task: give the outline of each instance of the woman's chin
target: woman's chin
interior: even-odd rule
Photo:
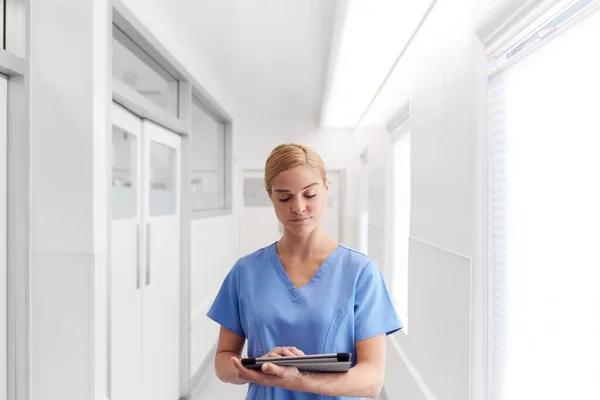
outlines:
[[[306,224],[308,225],[303,225],[297,226],[299,225],[293,226],[289,226],[287,227],[290,232],[297,236],[306,236],[310,234],[315,228],[315,224]]]

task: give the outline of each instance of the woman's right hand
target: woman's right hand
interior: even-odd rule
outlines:
[[[295,347],[289,346],[285,346],[283,347],[277,347],[262,356],[263,357],[273,357],[294,356],[302,356],[306,354]],[[231,361],[235,367],[236,364],[241,364],[238,357],[232,357]],[[247,378],[241,374],[239,370],[237,372],[237,380],[243,380]]]
[[[277,347],[272,350],[268,353],[262,356],[265,357],[271,357],[294,356],[305,356],[304,352],[300,350],[295,347],[287,346],[283,347]]]
[[[300,376],[300,372],[296,367],[288,366],[278,366],[268,362],[263,364],[260,371],[250,370],[243,366],[239,358],[233,356],[231,360],[237,371],[237,382],[252,382],[260,385],[275,386],[290,390],[296,390]],[[268,358],[275,358],[287,356],[302,356],[306,354],[295,347],[287,346],[285,347],[277,347],[261,357]]]

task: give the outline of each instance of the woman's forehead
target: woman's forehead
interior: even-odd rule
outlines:
[[[275,191],[281,190],[290,191],[301,191],[317,185],[322,181],[319,173],[313,168],[305,166],[299,166],[287,170],[280,173],[273,179],[272,188]]]

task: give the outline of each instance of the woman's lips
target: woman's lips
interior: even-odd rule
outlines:
[[[313,217],[304,217],[300,218],[293,219],[290,221],[296,224],[302,224],[310,220]]]

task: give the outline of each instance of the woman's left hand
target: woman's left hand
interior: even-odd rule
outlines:
[[[242,365],[241,361],[237,358],[232,358],[235,367],[238,371],[239,377],[254,383],[265,386],[275,386],[291,390],[298,390],[300,381],[302,375],[296,367],[286,366],[281,366],[270,363],[266,363],[262,365],[261,371],[248,369]],[[264,356],[266,357],[299,356],[305,355],[304,353],[294,347],[277,347]]]

